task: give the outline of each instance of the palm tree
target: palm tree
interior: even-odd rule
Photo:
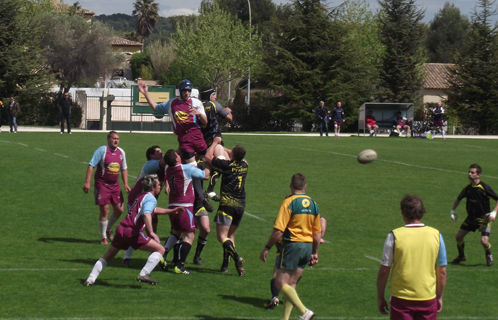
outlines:
[[[151,0],[137,0],[134,4],[134,9],[132,13],[132,16],[136,17],[137,21],[136,28],[137,32],[141,37],[141,42],[144,43],[144,39],[150,35],[156,23],[159,18],[158,11],[159,4]]]

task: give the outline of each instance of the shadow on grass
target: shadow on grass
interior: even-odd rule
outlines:
[[[45,242],[45,243],[58,242],[77,243],[97,244],[100,244],[100,240],[90,240],[82,239],[68,238],[64,238],[60,237],[62,238],[39,238],[38,241]]]
[[[94,257],[96,258],[78,259],[70,259],[72,260],[64,259],[59,259],[57,260],[65,262],[76,263],[85,264],[93,266],[101,257]],[[132,269],[141,270],[145,264],[147,260],[145,259],[136,259],[132,261],[131,267],[126,269]],[[122,264],[122,259],[116,258],[115,258],[108,263],[106,267],[108,268],[109,267],[124,268]],[[156,271],[161,270],[158,268],[156,268]]]
[[[194,316],[202,320],[215,320],[213,319],[220,320],[240,320],[240,318],[226,317],[214,317],[206,315],[196,315]],[[244,317],[243,319],[248,320],[253,320],[260,319],[262,318],[257,318],[251,319],[253,318],[248,318]]]
[[[238,302],[247,304],[259,308],[264,308],[267,300],[259,298],[249,297],[241,297],[230,295],[224,295],[220,294],[218,296],[224,299],[231,300]]]
[[[193,271],[197,273],[202,273],[218,275],[223,276],[238,276],[237,272],[234,269],[234,273],[229,273],[231,272],[225,273],[226,272],[221,272],[220,269],[212,269],[200,267],[187,266],[187,270]]]
[[[120,289],[124,288],[133,289],[141,289],[148,286],[149,285],[145,285],[131,284],[133,280],[134,279],[130,279],[130,284],[112,284],[106,281],[98,278],[93,286],[99,286],[116,288]],[[82,286],[86,279],[85,279],[79,279],[79,282]],[[114,279],[108,279],[111,280],[117,281],[121,281],[124,279],[120,279],[116,278]]]

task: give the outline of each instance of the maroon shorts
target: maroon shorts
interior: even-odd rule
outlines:
[[[394,297],[391,297],[390,302],[391,305],[390,310],[390,319],[401,320],[437,320],[437,299],[435,298],[431,300],[423,301],[415,301],[402,299]]]
[[[437,120],[439,121],[434,121],[433,124],[433,126],[444,126],[444,121],[442,120]]]
[[[178,137],[178,141],[181,152],[196,153],[201,154],[205,152],[207,148],[207,146],[201,131],[200,129],[191,131],[184,135]]]
[[[94,190],[95,204],[98,205],[119,204],[123,204],[124,200],[122,192],[119,183],[113,184],[107,184],[103,182],[96,181],[94,186]]]
[[[197,229],[195,216],[193,213],[193,206],[185,207],[184,208],[183,212],[179,214],[170,214],[169,216],[172,230],[186,232],[192,232]],[[170,206],[167,208],[172,209],[177,208],[177,206]]]
[[[122,250],[127,250],[131,246],[135,250],[139,249],[143,247],[149,243],[152,239],[147,236],[144,232],[138,232],[134,229],[129,227],[125,227],[120,224],[116,229],[111,245],[115,247]]]
[[[341,122],[337,121],[334,121],[334,125],[335,125],[340,127],[342,124],[342,120]]]

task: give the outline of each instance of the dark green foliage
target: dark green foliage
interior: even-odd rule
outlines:
[[[467,36],[470,27],[470,23],[466,17],[461,14],[459,9],[453,4],[446,2],[441,10],[435,15],[434,19],[430,22],[429,27],[426,31],[426,43],[428,59],[428,62],[433,63],[454,63],[455,59],[454,56],[457,50],[461,49],[463,42]]]
[[[129,32],[135,31],[136,20],[133,16],[120,13],[115,14],[107,15],[104,14],[92,17],[92,21],[93,20],[99,21],[108,25],[118,32],[122,34]]]
[[[422,72],[422,66],[424,62],[424,58],[422,49],[423,33],[423,29],[420,23],[424,16],[424,10],[417,7],[414,0],[378,0],[381,7],[379,15],[381,34],[381,43],[385,45],[386,53],[383,59],[380,74],[381,81],[380,86],[380,91],[376,99],[382,102],[413,102],[416,100],[418,91],[422,88],[424,78]]]
[[[130,65],[132,72],[133,79],[141,78],[141,71],[140,71],[142,66],[150,66],[151,64],[150,59],[148,53],[144,52],[140,53],[136,53],[131,56],[130,61]]]
[[[46,65],[39,48],[40,30],[35,22],[27,17],[29,13],[25,6],[28,2],[21,0],[6,0],[0,2],[0,48],[0,97],[7,97],[14,96],[21,108],[18,120],[18,124],[34,123],[45,124],[37,119],[48,112],[42,108],[44,100],[49,98],[50,84],[53,78],[49,75]]]
[[[200,88],[205,87],[210,85],[203,77],[199,77],[195,69],[191,67],[180,65],[175,59],[170,66],[169,70],[165,73],[161,75],[159,83],[166,85],[177,85],[184,79],[189,79],[193,84],[195,88]]]
[[[371,101],[377,78],[375,63],[366,61],[365,56],[371,53],[360,50],[355,38],[348,36],[353,24],[348,24],[340,17],[335,15],[336,9],[330,10],[319,0],[302,0],[294,2],[292,6],[279,7],[276,13],[277,18],[274,22],[273,33],[265,45],[266,51],[265,61],[267,68],[259,80],[261,85],[269,88],[279,96],[270,100],[275,106],[273,115],[287,125],[286,130],[291,130],[295,122],[300,122],[307,131],[314,120],[313,111],[321,99],[331,109],[341,100],[347,119],[342,129],[351,130],[357,123],[357,109],[364,101]]]
[[[498,48],[498,36],[496,28],[492,27],[490,20],[496,10],[491,9],[496,1],[480,0],[478,4],[480,11],[475,11],[472,17],[473,22],[465,46],[456,56],[456,66],[451,71],[453,76],[448,102],[452,112],[457,116],[463,125],[474,127],[479,129],[480,134],[494,134],[498,133]]]

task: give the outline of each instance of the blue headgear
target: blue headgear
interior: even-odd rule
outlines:
[[[181,92],[185,90],[192,91],[193,86],[192,85],[191,81],[187,79],[183,80],[182,80],[179,87],[179,91]]]

